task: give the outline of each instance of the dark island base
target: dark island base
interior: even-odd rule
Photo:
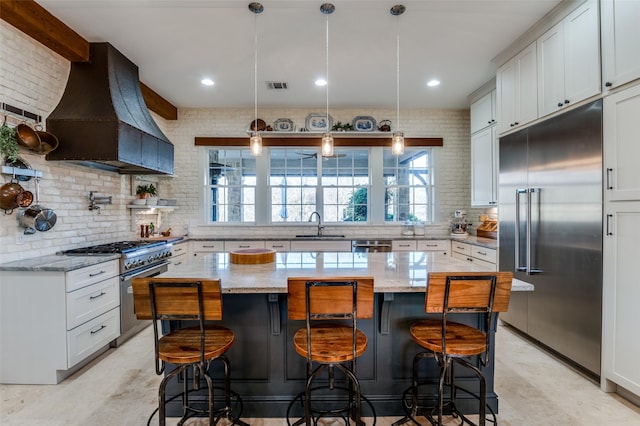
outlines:
[[[304,321],[288,321],[286,294],[224,294],[223,299],[224,318],[223,324],[234,331],[236,341],[227,354],[231,364],[232,390],[242,397],[244,408],[242,416],[248,418],[281,418],[286,416],[287,408],[294,397],[304,390],[306,361],[295,352],[292,345],[293,334],[304,325]],[[369,341],[367,352],[357,360],[357,371],[363,394],[373,404],[377,416],[403,416],[402,394],[410,386],[413,356],[422,349],[412,342],[409,332],[410,323],[424,318],[424,293],[379,293],[375,295],[376,307],[373,320],[358,320],[358,327],[367,334]],[[434,405],[437,392],[438,365],[430,358],[421,365],[421,377],[431,377],[434,381],[421,389],[430,407]],[[487,382],[487,403],[494,411],[498,413],[498,397],[494,391],[493,347],[494,343],[493,328],[491,346],[491,363],[482,370]],[[456,368],[456,384],[477,392],[478,382],[475,376],[462,368]],[[458,396],[457,406],[464,413],[478,413],[477,400],[461,392]],[[459,315],[455,320],[482,328],[483,321],[481,315]],[[167,416],[180,416],[182,411],[181,398],[176,398],[167,405]],[[167,394],[168,399],[182,392],[182,381],[169,383]],[[194,401],[204,400],[206,389],[204,382],[199,391],[189,394]],[[218,363],[213,363],[210,368],[214,381],[221,376]],[[363,407],[365,417],[371,415],[366,403]],[[177,323],[172,323],[168,327],[180,327]],[[297,416],[302,412],[295,409]]]

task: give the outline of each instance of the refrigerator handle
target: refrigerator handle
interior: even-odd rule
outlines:
[[[541,208],[541,188],[528,188],[527,193],[528,204],[527,209],[527,241],[527,258],[526,271],[527,275],[541,274],[544,270],[537,268],[533,265],[534,261],[533,255],[534,251],[533,249],[537,246],[537,241],[532,234],[532,214],[533,204],[532,200],[533,198],[532,194],[537,194],[536,210],[536,221],[537,219],[536,233],[539,232]]]
[[[514,256],[515,262],[514,271],[527,271],[527,267],[520,264],[520,211],[520,195],[526,193],[527,193],[527,189],[521,188],[523,189],[516,189],[515,196],[515,228],[514,237],[515,245]],[[525,247],[529,247],[528,245]]]

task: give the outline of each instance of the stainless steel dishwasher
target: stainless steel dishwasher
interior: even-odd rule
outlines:
[[[390,252],[392,247],[392,240],[352,240],[352,252]]]

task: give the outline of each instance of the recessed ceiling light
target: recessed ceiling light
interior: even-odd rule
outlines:
[[[212,86],[214,85],[214,81],[212,79],[208,78],[205,78],[201,80],[201,83],[206,86]]]
[[[323,86],[327,85],[327,81],[324,79],[321,78],[315,81],[315,85],[319,86]]]
[[[435,79],[434,79],[427,82],[427,86],[431,87],[435,87],[439,85],[440,85],[440,81]]]

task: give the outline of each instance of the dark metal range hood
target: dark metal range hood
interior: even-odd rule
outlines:
[[[159,128],[151,116],[141,93],[137,67],[109,43],[90,43],[90,62],[72,62],[70,75],[62,98],[47,120],[47,130],[59,138],[59,147],[46,156],[46,160],[62,160],[125,174],[173,174],[174,162],[174,147]]]

